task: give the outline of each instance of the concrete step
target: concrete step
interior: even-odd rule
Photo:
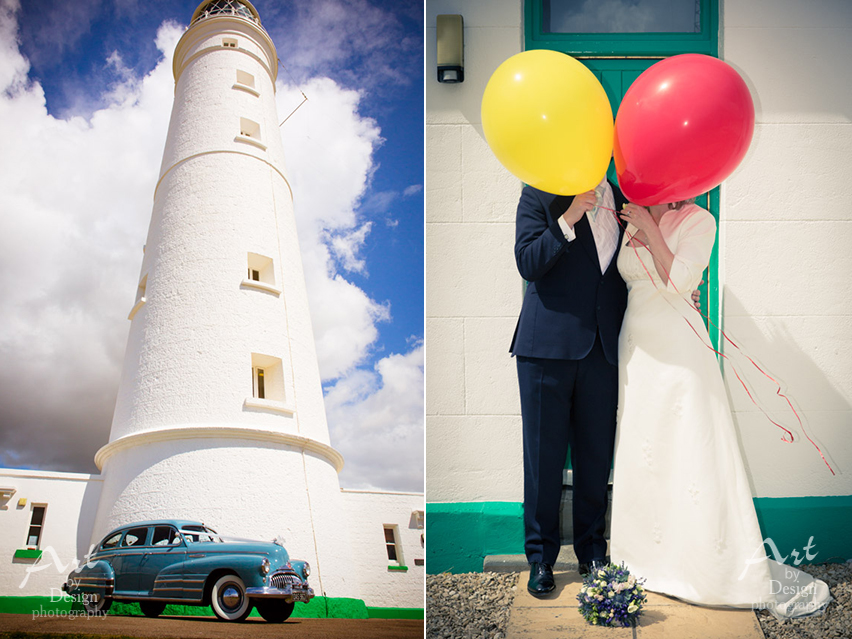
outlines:
[[[529,571],[529,565],[524,554],[518,555],[490,555],[485,557],[483,563],[483,571],[492,572],[522,572]],[[572,545],[563,545],[558,556],[557,561],[554,567],[554,571],[572,571],[576,572],[578,569],[578,561]],[[609,544],[606,551],[609,552]]]

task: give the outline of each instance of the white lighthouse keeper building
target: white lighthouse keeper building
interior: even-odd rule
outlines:
[[[134,521],[168,518],[198,519],[218,530],[266,539],[283,536],[290,553],[311,563],[314,590],[337,597],[359,596],[359,587],[350,561],[351,547],[338,474],[344,459],[330,444],[301,260],[274,96],[278,64],[277,51],[248,0],[207,0],[198,7],[174,54],[175,99],[153,207],[109,443],[98,451],[96,458],[104,483],[91,537],[94,544],[111,528]]]

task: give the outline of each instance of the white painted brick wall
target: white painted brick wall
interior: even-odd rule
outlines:
[[[412,512],[425,510],[423,494],[343,490],[342,499],[353,544],[353,566],[360,582],[360,596],[368,606],[385,607],[424,608],[425,567],[415,565],[415,559],[425,559],[424,529],[418,528]],[[392,571],[387,568],[392,562],[388,560],[383,525],[396,525],[399,532],[403,564],[408,567],[408,571]]]
[[[16,491],[8,501],[0,499],[0,596],[58,596],[64,593],[59,590],[71,571],[74,559],[84,563],[89,547],[92,527],[102,485],[102,478],[98,475],[63,473],[30,470],[0,469],[0,488],[12,488]],[[32,560],[14,558],[15,551],[25,548],[32,515],[32,504],[47,504],[44,525],[39,547],[45,552],[37,564]],[[22,498],[27,500],[26,505],[19,507],[17,502]]]
[[[431,0],[427,3],[426,36],[426,325],[427,329],[426,388],[427,473],[429,502],[498,500],[520,501],[522,497],[522,465],[519,409],[515,364],[508,351],[522,298],[522,283],[513,258],[515,208],[522,184],[494,158],[482,134],[480,111],[482,93],[493,71],[508,57],[522,51],[522,2],[516,0],[489,2]],[[465,27],[465,82],[457,85],[442,85],[436,80],[435,17],[445,13],[462,13]]]

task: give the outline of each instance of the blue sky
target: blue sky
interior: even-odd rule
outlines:
[[[169,0],[0,0],[0,117],[10,153],[0,163],[0,297],[0,355],[6,363],[0,377],[0,465],[94,473],[93,454],[107,439],[127,331],[127,304],[132,302],[171,103],[170,53],[198,3]],[[281,129],[291,178],[332,440],[348,461],[340,482],[350,487],[422,491],[423,263],[423,3],[370,0],[256,1],[255,5],[284,65],[278,76],[278,109],[282,120],[307,94],[308,100]],[[347,163],[331,163],[325,140],[334,142]]]

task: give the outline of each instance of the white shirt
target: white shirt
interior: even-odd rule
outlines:
[[[616,251],[618,240],[618,222],[615,220],[613,210],[605,210],[615,208],[613,192],[605,176],[600,184],[595,188],[598,206],[607,208],[596,208],[586,213],[594,238],[602,274],[606,271]],[[558,223],[567,241],[571,242],[576,239],[576,234],[572,226],[568,225],[563,216],[558,217]]]

